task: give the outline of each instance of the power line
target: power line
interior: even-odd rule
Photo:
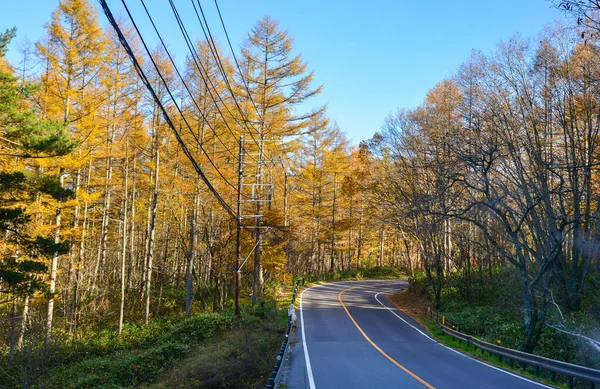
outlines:
[[[235,187],[221,172],[216,166],[208,154],[204,149],[202,145],[195,136],[192,130],[190,125],[178,104],[161,72],[152,55],[135,21],[130,12],[125,0],[122,0],[122,3],[141,41],[144,48],[154,67],[173,103],[189,130],[192,135],[197,141],[205,155],[218,174],[228,185],[235,189]]]
[[[231,94],[235,104],[243,118],[246,122],[250,122],[250,121],[241,108],[232,89],[223,65],[220,58],[217,48],[211,33],[210,28],[206,19],[203,8],[199,0],[197,0],[198,6],[201,13],[204,21],[204,25],[206,25],[206,32],[199,15],[194,4],[194,0],[191,0],[193,6],[197,17],[199,21],[206,39],[211,43],[214,48],[213,54],[218,62],[221,66],[221,70],[225,81],[228,88]],[[254,102],[251,98],[251,94],[246,86],[250,98],[256,111],[258,118],[261,119],[261,116]],[[232,48],[232,55],[234,56],[237,67],[243,80],[245,85],[245,80],[235,57],[236,56]],[[253,140],[256,142],[256,140],[252,134],[251,130],[247,128]]]
[[[211,88],[216,90],[215,86],[212,82],[208,72],[203,65],[191,39],[183,22],[177,8],[172,0],[169,0],[170,5],[178,24],[180,31],[181,31],[187,46],[192,55],[192,59],[196,66],[204,83],[207,85],[207,89],[217,108],[217,110],[221,116],[226,126],[234,137],[237,137],[227,122],[222,112],[218,107],[218,104],[211,91]],[[229,114],[231,118],[239,122],[229,108],[220,95],[217,92],[217,97]],[[252,134],[250,130],[250,134],[252,138]],[[208,43],[210,48],[210,43]]]
[[[241,69],[240,65],[230,40],[229,35],[224,22],[217,0],[214,0],[215,4],[225,35],[235,63],[243,83],[246,90],[248,94],[248,97],[255,109],[260,118],[261,116],[258,109],[256,104],[252,97],[249,87]],[[262,117],[261,120],[262,122]]]
[[[188,149],[175,127],[162,103],[158,97],[136,57],[127,40],[123,34],[110,9],[105,0],[99,0],[100,3],[109,22],[115,30],[123,47],[132,61],[135,69],[139,76],[163,114],[165,120],[175,135],[182,149],[209,190],[215,197],[221,205],[232,217],[237,218],[236,214],[227,203],[220,195],[206,176]],[[140,36],[143,45],[147,48],[142,36]],[[151,59],[155,67],[157,66],[151,56]]]
[[[165,43],[154,22],[154,21],[149,12],[144,1],[145,0],[140,0],[143,7],[160,41],[163,48],[174,68],[176,73],[181,81],[184,87],[187,91],[192,101],[198,110],[202,118],[209,128],[211,129],[215,136],[230,154],[235,158],[235,154],[230,150],[220,138],[217,134],[216,130],[212,127],[206,116],[202,111],[195,99],[187,84],[178,69]],[[202,141],[201,143],[192,131],[192,134],[200,146],[203,152]]]
[[[217,65],[225,83],[229,90],[231,91],[231,89],[228,78],[226,76],[226,72],[223,64],[218,53],[218,50],[213,39],[207,22],[204,16],[204,13],[201,5],[198,1],[198,5],[202,14],[204,20],[204,24],[201,22],[199,13],[193,0],[191,0],[192,5],[197,18],[199,22],[206,41],[215,59]],[[235,98],[233,94],[232,93],[232,97]],[[208,30],[208,35],[206,34]],[[206,24],[206,30],[205,26]]]
[[[191,2],[205,38],[214,57],[227,87],[239,112],[247,124],[250,121],[241,108],[238,102],[220,57],[219,52],[214,40],[203,8],[199,0],[196,1],[198,8],[193,0]],[[234,51],[217,1],[215,0],[215,5],[230,48],[238,71],[242,80],[244,87],[260,121],[261,128],[264,126],[263,118],[260,113],[256,104],[252,98],[252,95]],[[262,131],[260,133],[261,138],[259,142],[252,136],[252,132],[248,127],[251,137],[258,146],[259,150],[258,158],[257,177],[257,181],[260,180],[260,176],[261,165],[264,164],[264,141]],[[199,17],[201,13],[202,18]]]

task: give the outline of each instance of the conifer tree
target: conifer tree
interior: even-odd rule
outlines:
[[[99,77],[103,67],[103,61],[106,50],[106,39],[99,25],[94,7],[86,0],[62,0],[53,13],[51,22],[47,24],[47,36],[36,45],[39,55],[45,67],[42,77],[43,89],[39,95],[40,108],[44,117],[64,122],[75,140],[83,146],[92,148],[96,141],[97,124],[94,115],[96,110],[103,100],[99,96]],[[87,162],[86,157],[82,158],[74,154],[72,156],[51,160],[43,168],[49,171],[55,171],[60,177],[62,186],[77,187],[81,173],[81,169]],[[51,296],[48,303],[46,330],[46,344],[50,340],[54,307],[54,296],[58,274],[59,258],[56,254],[52,259],[50,274],[50,290]],[[60,234],[72,234],[63,221],[72,207],[66,207],[59,198],[56,204],[56,211],[54,225],[56,240]],[[80,200],[77,196],[75,204]]]
[[[6,47],[15,34],[15,28],[0,35],[0,240],[3,244],[4,248],[0,257],[0,290],[8,299],[0,302],[0,306],[12,302],[13,306],[13,320],[10,353],[12,359],[15,347],[21,347],[23,335],[21,330],[18,343],[14,334],[18,299],[23,298],[23,307],[22,323],[28,319],[29,300],[37,292],[48,293],[51,300],[54,290],[46,284],[47,260],[68,252],[68,243],[60,240],[57,235],[48,234],[38,230],[33,222],[32,207],[41,197],[62,201],[72,196],[72,192],[62,187],[59,177],[38,169],[40,160],[66,155],[74,149],[75,143],[71,141],[66,127],[63,122],[40,120],[33,110],[23,109],[23,101],[31,98],[38,86],[22,82],[18,82],[5,62]]]
[[[34,168],[37,159],[54,157],[68,154],[76,146],[71,140],[64,124],[56,121],[42,121],[37,118],[33,110],[24,111],[20,108],[22,100],[29,99],[38,86],[19,82],[4,65],[0,72],[0,126],[2,146],[0,157],[1,170],[0,191],[0,230],[4,231],[12,245],[11,254],[3,258],[0,264],[0,280],[15,294],[29,294],[44,287],[39,273],[45,269],[45,264],[39,258],[65,251],[64,245],[49,238],[37,234],[28,227],[31,216],[28,212],[28,206],[39,192],[57,199],[68,197],[71,192],[61,188],[56,176],[49,174],[37,174]],[[14,28],[0,35],[0,62],[4,62],[6,47],[15,34]]]
[[[264,156],[270,146],[264,143],[265,138],[299,134],[310,125],[312,119],[324,111],[324,107],[308,113],[295,111],[297,106],[321,92],[322,87],[313,88],[312,84],[314,76],[313,72],[307,73],[307,65],[299,54],[293,55],[293,42],[287,31],[280,30],[278,22],[267,16],[254,26],[242,51],[242,62],[243,74],[239,89],[245,101],[251,101],[246,106],[255,109],[246,115],[254,123],[258,144],[256,174],[259,191],[263,183]],[[253,286],[252,302],[262,297],[263,287],[262,250],[260,246],[261,236],[261,218],[256,221],[255,243],[257,246],[254,257]],[[261,215],[262,205],[259,200],[256,205],[256,215]]]

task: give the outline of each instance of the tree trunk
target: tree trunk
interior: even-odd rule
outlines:
[[[357,269],[361,269],[361,258],[363,242],[363,225],[364,203],[364,192],[361,191],[360,211],[359,216],[358,236],[357,259]]]
[[[163,222],[162,228],[164,232],[164,239],[163,246],[164,244],[163,259],[159,271],[158,278],[159,276],[159,292],[156,306],[155,315],[159,317],[159,311],[162,300],[163,293],[164,289],[165,277],[169,252],[170,239],[171,235],[171,215],[167,218],[166,229]],[[165,210],[163,205],[163,214],[165,214]]]
[[[58,261],[59,256],[56,252],[52,258],[51,262],[50,277],[50,282],[48,291],[49,297],[46,324],[46,329],[44,343],[44,348],[47,350],[51,341],[51,335],[53,320],[55,292],[56,292],[56,284]],[[60,198],[58,201],[55,220],[55,232],[54,243],[57,244],[60,242],[60,234],[62,210],[62,201]],[[60,168],[60,187],[64,187],[64,173],[62,168]]]
[[[444,218],[444,244],[445,272],[450,273],[454,266],[452,260],[452,236],[451,238],[452,229],[451,220],[448,218]]]
[[[107,156],[105,170],[105,195],[99,247],[97,268],[98,266],[97,281],[99,299],[104,293],[99,289],[104,286],[104,281],[105,273],[107,244],[109,227],[111,196],[112,167],[111,146],[113,141],[114,135],[113,135],[107,139],[108,148],[109,155]]]
[[[405,247],[407,258],[407,260],[409,271],[410,276],[413,277],[414,275],[413,262],[412,264],[410,248],[407,239],[403,239]]]
[[[380,244],[379,261],[378,265],[383,268],[384,256],[385,234],[385,226],[382,222],[382,224],[380,228]]]
[[[191,308],[193,297],[192,290],[193,292],[193,283],[192,272],[194,265],[195,260],[196,242],[196,228],[198,209],[199,195],[197,192],[194,199],[194,205],[191,216],[190,221],[190,245],[188,254],[188,258],[186,269],[186,308],[185,313],[186,317],[189,317],[191,313]]]
[[[153,202],[153,198],[152,193],[149,197],[147,206],[146,225],[145,230],[144,249],[142,257],[139,260],[140,264],[139,265],[141,272],[142,270],[141,278],[140,291],[140,295],[141,301],[144,301],[146,283],[148,266],[147,262],[149,254],[150,233],[151,227]]]
[[[82,224],[79,241],[78,262],[75,272],[75,283],[73,292],[70,325],[70,332],[74,326],[75,327],[77,316],[78,297],[80,281],[80,271],[85,259],[85,241],[88,222],[88,211],[89,203],[86,197],[84,205]],[[87,172],[86,181],[85,193],[89,193],[90,180],[92,169],[92,156],[90,155]]]
[[[136,173],[137,159],[134,154],[133,162],[132,175],[132,188],[131,201],[130,230],[129,234],[130,238],[129,257],[130,266],[128,273],[128,281],[127,285],[131,291],[133,283],[132,269],[135,264],[136,254],[135,225],[136,205],[135,207],[136,199]]]
[[[351,194],[350,200],[349,215],[350,225],[348,231],[348,261],[347,265],[346,270],[351,270],[352,266],[352,255],[353,257],[352,248],[352,234],[353,230],[352,229],[353,207],[353,197]]]
[[[288,175],[286,170],[284,173],[284,190],[283,203],[284,223],[284,227],[287,228],[288,226]]]
[[[155,147],[154,185],[154,189],[152,201],[151,222],[150,220],[147,259],[146,283],[145,292],[145,303],[144,324],[149,324],[151,293],[151,284],[153,260],[153,254],[155,234],[156,217],[158,194],[159,171],[160,155],[158,148],[158,136],[156,136]]]
[[[23,309],[23,313],[21,322],[20,331],[16,346],[18,350],[22,350],[28,319],[29,319],[29,315],[30,297],[28,293],[25,297],[25,299]]]
[[[122,230],[123,236],[122,236],[121,259],[121,282],[120,299],[119,318],[118,331],[120,335],[122,333],[124,316],[126,281],[126,266],[127,246],[128,204],[128,185],[129,163],[128,147],[129,143],[127,138],[126,145],[126,150],[124,171],[123,200],[123,209]]]
[[[70,296],[71,286],[73,283],[73,278],[75,258],[75,233],[73,233],[70,240],[69,249],[69,262],[67,276],[67,284],[65,288],[65,300],[64,298],[65,315],[68,334],[72,333],[73,324],[72,324],[70,319],[72,316],[70,313]],[[77,230],[79,223],[79,215],[80,211],[79,200],[79,195],[81,176],[81,169],[77,169],[75,189],[75,195],[76,207],[75,205],[73,220],[71,225],[73,230]]]
[[[336,205],[337,185],[336,181],[337,173],[334,173],[334,177],[333,182],[334,186],[333,191],[332,217],[332,221],[331,232],[332,236],[331,241],[331,252],[330,271],[332,274],[335,270],[335,227]]]
[[[12,310],[10,320],[10,335],[9,358],[9,362],[11,366],[13,362],[16,344],[16,335],[17,313],[17,298],[13,296],[12,306]]]

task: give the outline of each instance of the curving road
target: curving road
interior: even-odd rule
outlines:
[[[339,282],[315,286],[305,290],[300,298],[299,327],[285,381],[288,389],[383,388],[441,388],[459,389],[476,388],[512,388],[539,389],[547,386],[481,362],[443,345],[432,339],[420,325],[392,305],[383,295],[408,287],[406,281],[382,281]]]

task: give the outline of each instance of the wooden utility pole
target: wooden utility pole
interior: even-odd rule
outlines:
[[[255,243],[253,279],[252,292],[252,304],[255,304],[257,300],[262,300],[263,288],[262,251],[262,245],[261,241],[262,231],[262,197],[263,193],[262,189],[264,181],[262,175],[263,175],[264,155],[264,143],[265,141],[263,133],[261,129],[258,147],[256,183],[255,195],[256,207]]]
[[[242,224],[242,199],[243,177],[243,154],[244,150],[243,145],[243,137],[240,137],[239,144],[238,171],[238,182],[237,205],[237,214],[236,253],[235,280],[235,315],[239,316],[241,307],[240,304],[241,282],[241,267],[242,263],[241,250],[242,246],[241,242]]]

